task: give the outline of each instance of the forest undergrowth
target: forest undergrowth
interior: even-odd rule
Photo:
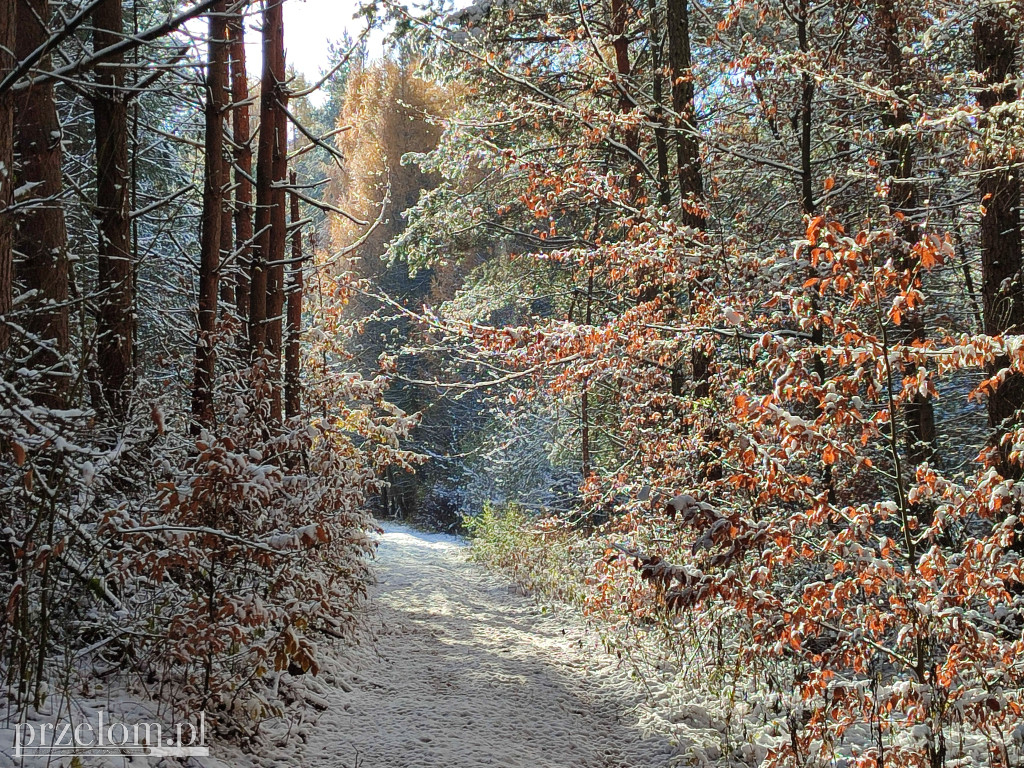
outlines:
[[[639,716],[639,725],[649,732],[664,735],[676,745],[684,761],[699,765],[759,765],[774,744],[787,737],[784,710],[777,701],[777,681],[784,673],[782,668],[757,670],[742,664],[736,651],[743,638],[742,627],[723,610],[692,611],[682,615],[655,609],[660,597],[635,571],[625,574],[635,590],[631,602],[608,576],[607,565],[617,559],[614,537],[607,531],[581,528],[552,518],[535,518],[512,504],[500,507],[488,506],[481,514],[466,519],[471,558],[507,577],[537,601],[562,603],[574,609],[600,637],[605,651],[616,656],[645,694],[646,704]]]
[[[358,47],[352,40],[332,54],[331,73],[313,90],[285,65],[284,0],[263,3],[223,0],[193,2],[5,0],[0,6],[0,612],[0,718],[6,735],[17,722],[69,716],[106,704],[143,707],[167,723],[205,715],[212,735],[258,744],[264,724],[309,713],[302,678],[320,670],[323,642],[354,641],[358,612],[370,584],[374,524],[369,507],[388,470],[411,471],[417,458],[401,444],[417,420],[386,400],[387,378],[354,371],[346,345],[356,331],[340,315],[355,283],[316,240],[330,213],[345,213],[307,193],[334,148],[322,140],[339,111],[337,87]],[[247,68],[245,29],[264,46],[260,69]],[[319,87],[329,97],[319,112],[305,99]]]
[[[486,507],[480,514],[464,519],[471,542],[470,557],[510,579],[541,604],[553,602],[572,607],[600,637],[605,651],[617,657],[646,696],[638,721],[647,732],[669,737],[686,765],[756,766],[798,744],[804,728],[820,713],[821,703],[812,701],[790,682],[805,679],[807,667],[795,654],[781,652],[752,659],[744,650],[754,643],[750,616],[721,603],[678,611],[666,606],[665,584],[623,554],[623,534],[612,525],[595,526],[527,513],[513,504]],[[815,764],[845,766],[866,752],[892,745],[915,755],[923,746],[913,732],[900,734],[899,723],[906,713],[892,709],[867,713],[828,748],[831,756],[822,760],[820,744]],[[978,765],[993,746],[952,726],[947,734],[945,758],[953,765]],[[880,674],[868,683],[876,695],[884,685]]]

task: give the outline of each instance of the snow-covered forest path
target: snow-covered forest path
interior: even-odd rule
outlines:
[[[319,722],[318,737],[302,747],[303,766],[341,768],[475,768],[482,765],[503,768],[659,768],[668,764],[674,749],[661,738],[642,738],[629,711],[639,702],[635,685],[569,613],[547,613],[495,576],[467,560],[459,540],[389,526],[379,548],[375,616],[377,641],[373,651],[359,653],[344,688],[338,688]]]

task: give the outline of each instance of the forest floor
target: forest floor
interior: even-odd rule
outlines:
[[[504,581],[467,560],[464,545],[457,539],[388,525],[378,553],[378,580],[370,621],[375,640],[342,663],[347,672],[337,675],[322,716],[292,757],[308,768],[475,768],[482,765],[503,768],[657,768],[668,765],[676,751],[663,737],[644,737],[636,725],[636,710],[642,699],[637,684],[576,617],[564,609],[543,609]]]
[[[307,703],[300,719],[266,720],[258,749],[245,751],[213,738],[210,757],[189,758],[184,765],[203,768],[630,768],[667,768],[685,758],[664,736],[645,734],[638,721],[651,715],[641,685],[630,677],[627,666],[603,649],[597,636],[567,607],[539,605],[505,580],[469,560],[463,540],[387,524],[380,541],[372,599],[366,602],[361,643],[323,649],[324,664],[318,675],[284,676],[281,682]],[[136,694],[109,694],[73,702],[75,711],[92,722],[99,707],[120,714],[123,722],[159,720]],[[68,765],[70,759],[16,758],[13,752],[13,731],[0,728],[0,768],[55,768]],[[111,756],[77,758],[69,764],[85,768],[110,768],[149,764],[162,768],[183,765],[176,759],[154,761]]]

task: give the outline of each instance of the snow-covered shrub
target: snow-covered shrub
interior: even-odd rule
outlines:
[[[503,571],[524,590],[547,598],[580,604],[583,597],[585,578],[591,564],[591,542],[557,517],[544,517],[532,514],[515,504],[499,505],[486,503],[480,515],[464,517],[464,524],[473,544],[470,551],[473,559]]]
[[[281,711],[266,680],[281,672],[318,672],[317,637],[349,637],[355,610],[368,582],[367,560],[375,546],[368,533],[373,523],[364,505],[366,495],[376,489],[378,472],[386,463],[405,461],[396,444],[409,425],[364,401],[381,396],[379,384],[343,377],[331,418],[297,419],[264,437],[263,403],[237,402],[215,435],[203,432],[184,466],[158,485],[154,506],[139,516],[111,513],[102,528],[120,536],[125,546],[119,555],[120,586],[135,611],[142,636],[159,638],[143,661],[148,671],[167,686],[168,693],[188,711],[201,708],[243,724]]]
[[[211,723],[251,735],[260,720],[284,713],[286,691],[277,678],[319,671],[318,638],[351,638],[358,606],[368,583],[373,523],[363,503],[385,465],[409,468],[411,457],[398,447],[412,421],[383,402],[383,383],[339,374],[313,394],[333,403],[317,417],[299,417],[277,428],[268,425],[260,365],[223,378],[218,408],[225,415],[214,430],[189,439],[173,428],[182,423],[172,401],[153,397],[146,411],[140,406],[111,447],[96,444],[110,435],[89,433],[90,413],[66,413],[51,426],[42,409],[0,411],[8,441],[1,496],[5,512],[0,581],[7,610],[0,634],[4,655],[2,669],[20,705],[40,704],[53,685],[58,654],[80,662],[62,673],[89,678],[89,669],[117,673],[127,686],[134,681],[181,713],[208,712]]]

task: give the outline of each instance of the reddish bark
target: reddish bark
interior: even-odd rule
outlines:
[[[986,115],[978,124],[988,135],[979,186],[984,212],[981,221],[982,285],[984,332],[990,335],[1021,332],[1024,327],[1024,300],[1019,281],[1019,273],[1022,266],[1019,171],[1001,152],[991,152],[991,146],[1002,146],[1005,126],[1000,126]],[[977,70],[984,74],[984,84],[976,98],[985,113],[1016,100],[1015,78],[1019,76],[1016,48],[1018,43],[1015,21],[992,6],[984,7],[974,25],[974,44]],[[1023,467],[1009,459],[1009,447],[1002,445],[1002,438],[1017,420],[1017,412],[1024,404],[1024,376],[1014,372],[1003,380],[988,400],[989,425],[994,429],[993,441],[999,448],[996,468],[1006,477],[1021,478]],[[999,358],[990,368],[990,374],[1009,365],[1009,358]]]
[[[630,8],[627,0],[611,0],[612,31],[612,42],[616,63],[617,80],[620,95],[618,109],[623,114],[631,112],[634,106],[629,91],[629,80],[631,73],[631,66],[629,56],[629,39],[626,33]],[[631,198],[635,200],[639,196],[642,177],[641,170],[634,161],[629,163],[630,175],[628,182]],[[639,126],[630,126],[623,131],[623,144],[636,155],[639,149]]]
[[[667,21],[669,48],[669,68],[673,110],[675,114],[677,173],[680,197],[680,219],[683,224],[701,232],[706,228],[706,221],[703,211],[703,180],[700,162],[700,151],[695,122],[695,94],[692,72],[688,0],[667,0]],[[700,399],[710,395],[711,356],[695,344],[690,356],[694,385],[694,397]],[[694,298],[691,290],[690,302]]]
[[[669,46],[669,64],[672,100],[675,122],[678,182],[680,191],[683,223],[701,231],[706,223],[699,205],[703,199],[703,183],[700,162],[700,151],[695,124],[694,85],[692,77],[692,64],[690,40],[688,0],[667,0],[667,26]]]
[[[134,307],[134,267],[131,247],[128,205],[129,180],[127,107],[124,86],[124,53],[108,55],[96,68],[96,88],[93,97],[97,170],[96,212],[99,223],[98,258],[97,371],[106,406],[118,417],[125,415],[134,375],[134,353],[136,322]],[[123,40],[122,0],[104,0],[93,13],[93,40],[95,49],[100,50]]]
[[[55,105],[52,80],[18,92],[15,98],[15,143],[19,183],[33,185],[24,202],[40,201],[22,209],[17,216],[18,228],[15,237],[15,250],[20,256],[16,269],[20,285],[33,296],[25,302],[27,311],[23,324],[29,334],[37,339],[38,343],[29,342],[31,350],[28,367],[44,373],[30,394],[36,402],[58,408],[63,406],[69,380],[65,360],[69,347],[67,234],[61,193],[63,187],[61,129]],[[18,60],[26,58],[48,38],[45,22],[50,12],[48,0],[17,0],[17,15],[19,20],[15,50]],[[44,57],[39,66],[49,67],[49,57]]]
[[[216,329],[218,293],[225,179],[224,146],[224,120],[227,103],[227,54],[225,0],[220,0],[213,8],[209,18],[208,58],[206,84],[205,129],[205,162],[198,301],[198,336],[196,350],[193,395],[193,428],[197,433],[201,427],[212,427],[215,421],[213,398],[215,363],[214,337]]]
[[[234,107],[232,114],[232,133],[235,146],[234,155],[234,202],[233,209],[235,233],[234,244],[236,264],[235,300],[238,316],[244,322],[248,319],[250,302],[250,281],[253,229],[252,196],[252,154],[250,120],[249,89],[246,68],[246,57],[243,34],[244,8],[228,20],[228,33],[230,37],[231,94]]]
[[[281,113],[285,97],[285,69],[283,39],[283,0],[267,0],[263,15],[263,67],[260,103],[260,129],[257,156],[255,239],[252,257],[253,262],[250,291],[250,342],[255,356],[269,354],[272,360],[280,355],[280,334],[276,339],[276,347],[272,347],[271,328],[276,303],[278,319],[282,304],[277,301],[282,286],[274,283],[273,271],[283,266],[285,235],[281,223],[285,221],[282,158],[286,169],[288,145],[281,146]]]

